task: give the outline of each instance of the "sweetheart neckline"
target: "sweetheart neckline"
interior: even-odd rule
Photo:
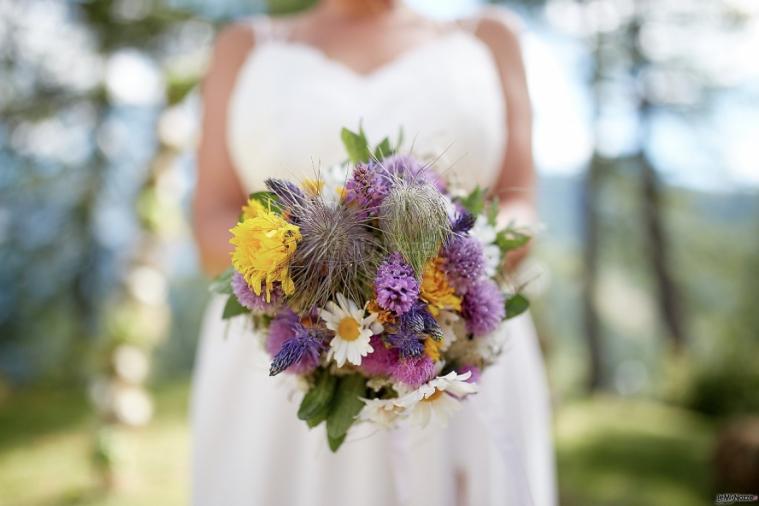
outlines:
[[[328,54],[323,50],[313,45],[304,42],[279,39],[269,39],[251,51],[250,59],[255,60],[266,49],[270,50],[275,48],[299,51],[309,55],[338,70],[360,82],[369,82],[377,79],[398,67],[402,67],[404,63],[422,55],[431,50],[449,43],[453,40],[460,38],[484,46],[483,42],[474,35],[464,29],[456,29],[405,50],[395,57],[365,72],[357,70],[345,62]]]

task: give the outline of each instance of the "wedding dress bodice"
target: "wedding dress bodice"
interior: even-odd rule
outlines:
[[[414,48],[367,74],[361,74],[311,46],[268,35],[259,28],[256,32],[256,45],[241,68],[229,103],[228,118],[228,147],[242,183],[248,191],[260,190],[266,177],[301,179],[314,176],[320,170],[346,159],[339,133],[342,126],[354,130],[362,124],[372,145],[386,136],[396,139],[402,127],[405,141],[402,149],[429,160],[437,160],[436,168],[452,172],[465,187],[493,185],[498,175],[503,155],[505,132],[504,104],[497,69],[488,47],[471,33],[462,29],[456,29]]]

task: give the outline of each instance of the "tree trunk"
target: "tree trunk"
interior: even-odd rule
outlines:
[[[598,390],[604,383],[603,358],[600,325],[595,305],[595,289],[597,284],[599,240],[599,223],[597,211],[597,196],[600,189],[600,182],[602,169],[600,157],[596,154],[592,159],[584,182],[582,195],[583,219],[584,269],[582,282],[583,298],[584,333],[586,338],[589,356],[589,368],[587,382],[587,390],[592,391]]]

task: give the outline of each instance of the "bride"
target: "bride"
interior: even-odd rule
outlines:
[[[262,189],[266,177],[303,179],[344,159],[338,133],[342,127],[356,128],[361,120],[371,143],[404,130],[407,148],[419,156],[438,158],[437,164],[466,187],[488,186],[503,199],[499,220],[532,220],[534,179],[531,149],[531,114],[519,44],[513,21],[500,10],[487,10],[475,19],[445,24],[424,19],[396,0],[322,0],[309,13],[287,18],[260,18],[230,26],[219,36],[203,89],[204,111],[195,212],[196,235],[203,263],[210,274],[222,271],[230,262],[229,232],[248,193]],[[553,505],[556,500],[549,403],[543,365],[531,320],[525,315],[510,321],[504,354],[483,376],[481,390],[445,427],[368,434],[359,425],[336,455],[327,448],[322,426],[310,431],[295,415],[299,400],[281,376],[269,378],[267,357],[243,321],[222,322],[220,301],[212,301],[203,326],[194,386],[192,413],[194,437],[192,485],[193,504],[207,506],[338,506]],[[507,262],[513,267],[525,252],[520,252]]]

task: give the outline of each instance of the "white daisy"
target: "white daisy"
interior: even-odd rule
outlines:
[[[313,179],[304,181],[304,187],[311,195],[319,195],[323,201],[330,205],[334,205],[340,202],[344,196],[345,186],[349,176],[349,167],[346,165],[337,164],[320,171],[316,180]]]
[[[384,428],[390,428],[394,427],[401,416],[404,412],[405,408],[397,403],[398,399],[362,399],[365,404],[358,416],[359,420],[375,423]]]
[[[440,425],[445,426],[451,415],[460,409],[460,399],[466,396],[477,392],[477,385],[473,383],[468,383],[471,372],[459,374],[454,371],[444,376],[439,376],[417,389],[397,399],[396,403],[410,412],[410,420],[414,424],[424,428],[433,420]]]
[[[443,340],[442,344],[439,348],[441,352],[446,352],[454,341],[455,342],[460,336],[465,336],[466,334],[465,322],[454,312],[445,310],[441,310],[435,318],[441,329],[443,334]]]
[[[485,260],[485,273],[487,277],[494,277],[498,270],[501,260],[501,252],[499,247],[495,243],[497,232],[495,228],[489,224],[485,216],[481,215],[476,218],[475,224],[469,232],[470,236],[475,237],[482,246]]]
[[[342,368],[346,361],[354,365],[360,365],[363,357],[374,351],[370,343],[371,336],[382,331],[381,325],[377,326],[376,315],[371,314],[366,318],[364,308],[359,308],[355,302],[338,293],[337,298],[338,303],[330,301],[325,309],[320,310],[320,317],[325,321],[327,328],[335,332],[335,336],[330,342],[330,349],[327,358],[334,358],[338,366]]]

